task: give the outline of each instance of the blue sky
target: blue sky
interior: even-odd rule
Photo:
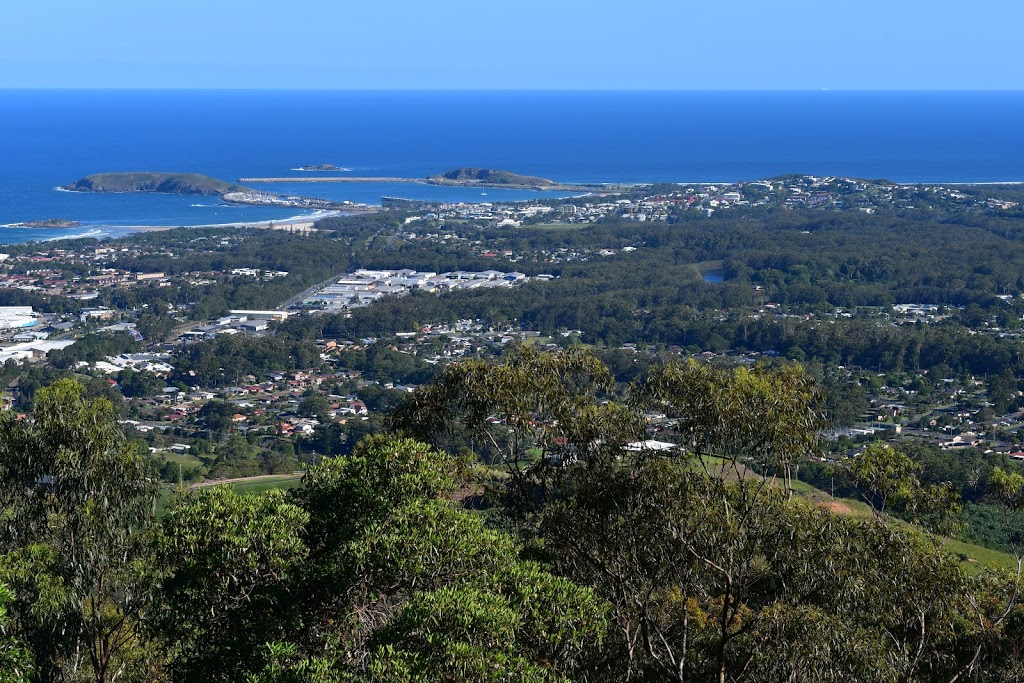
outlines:
[[[563,89],[1024,89],[1024,42],[1018,37],[1024,18],[1024,4],[1017,0],[861,0],[857,2],[641,0],[622,2],[563,0],[495,2],[487,0],[287,0],[175,0],[169,3],[140,0],[8,0],[0,4],[0,88],[126,88]]]

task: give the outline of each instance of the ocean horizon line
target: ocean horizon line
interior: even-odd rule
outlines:
[[[73,86],[7,86],[0,84],[0,92],[210,92],[291,93],[298,92],[321,93],[550,93],[584,93],[607,94],[621,93],[738,94],[832,93],[933,94],[1002,94],[1024,94],[1024,88],[855,88],[833,87],[785,88],[560,88],[480,88],[458,87],[431,88],[399,87],[272,87],[265,88],[245,87],[163,86],[95,86],[91,87]]]
[[[511,89],[109,88],[64,88],[0,89],[7,131],[4,168],[0,169],[0,223],[13,223],[55,218],[88,224],[170,226],[262,221],[293,214],[266,207],[224,208],[216,200],[172,195],[77,194],[52,189],[101,170],[157,169],[177,173],[198,173],[229,181],[244,177],[317,176],[290,169],[329,162],[371,177],[400,177],[415,181],[460,166],[497,169],[574,184],[687,186],[746,182],[803,175],[889,181],[897,185],[1019,187],[1024,183],[1024,90],[896,90]],[[541,193],[524,189],[480,189],[406,184],[358,183],[319,184],[302,186],[269,184],[259,189],[379,206],[383,195],[447,203],[511,202],[580,194],[574,191]]]

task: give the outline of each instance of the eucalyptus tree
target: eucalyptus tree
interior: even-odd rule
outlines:
[[[754,497],[750,479],[734,482],[693,465],[654,454],[638,454],[625,467],[621,461],[577,469],[562,497],[545,508],[539,531],[545,542],[539,553],[560,573],[592,588],[612,605],[611,619],[624,679],[683,681],[857,680],[862,681],[936,680],[935,672],[950,678],[973,667],[973,648],[981,643],[1006,642],[995,630],[966,621],[985,601],[973,603],[977,585],[937,543],[912,530],[867,519],[847,519],[798,499],[791,500],[777,487],[768,487]]]
[[[0,509],[4,510],[0,575],[17,596],[10,605],[15,627],[34,657],[40,681],[81,680],[111,681],[144,664],[145,653],[139,644],[155,581],[155,565],[148,542],[157,484],[141,453],[124,436],[113,405],[104,399],[87,400],[82,386],[71,380],[62,380],[36,392],[34,412],[23,421],[11,412],[0,413]]]
[[[301,487],[288,494],[238,496],[223,488],[183,494],[163,522],[159,548],[168,570],[163,584],[164,606],[156,630],[175,658],[169,673],[174,680],[329,681],[577,681],[596,668],[605,627],[606,603],[595,593],[522,558],[522,547],[512,535],[486,528],[481,517],[457,508],[449,499],[458,479],[458,463],[451,456],[409,439],[378,435],[364,440],[349,458],[326,459],[309,470]]]
[[[659,409],[671,420],[683,448],[705,468],[717,464],[721,475],[743,480],[749,467],[762,474],[762,487],[781,475],[784,489],[791,494],[794,473],[801,460],[816,455],[820,450],[817,431],[824,426],[821,392],[815,381],[796,363],[771,369],[765,367],[720,369],[691,360],[685,363],[671,363],[655,369],[634,386],[633,400],[646,409]]]
[[[391,414],[391,427],[438,446],[452,448],[469,446],[487,461],[500,465],[509,476],[508,492],[523,511],[532,509],[550,471],[574,462],[586,462],[602,451],[616,451],[643,435],[643,425],[637,410],[614,400],[614,378],[605,365],[590,352],[577,348],[545,353],[529,345],[513,349],[500,364],[471,360],[448,365],[431,384],[421,387]]]
[[[580,382],[563,368],[585,366],[589,378],[603,378],[602,366],[585,352],[550,357],[530,350],[518,351],[501,364],[454,364],[396,413],[395,424],[450,446],[461,428],[486,440],[511,471],[511,488],[525,486],[530,496],[504,498],[505,512],[518,517],[526,506],[530,512],[526,551],[572,581],[590,587],[610,604],[610,636],[602,647],[608,680],[679,681],[901,681],[966,680],[1012,681],[1022,668],[1016,638],[1021,622],[1019,575],[967,575],[935,536],[924,534],[882,513],[871,519],[846,519],[794,496],[794,473],[801,460],[818,454],[817,431],[823,423],[818,387],[799,367],[719,369],[695,363],[665,365],[635,384],[628,405],[616,405],[603,382]],[[948,488],[886,480],[888,450],[864,469],[889,502],[913,499],[906,509],[938,531],[950,501]],[[637,437],[639,412],[661,413],[679,447],[668,451],[626,448],[627,439]],[[595,406],[621,421],[592,421],[575,430],[567,425],[577,415],[596,414]],[[531,451],[544,457],[514,468]]]
[[[29,679],[34,671],[34,665],[30,653],[12,633],[8,621],[7,604],[13,600],[13,593],[4,585],[0,583],[0,683],[20,683]]]
[[[921,481],[922,467],[900,450],[888,444],[874,441],[852,460],[846,472],[879,521],[884,521],[885,514],[898,512],[908,519],[935,533],[950,535],[958,529],[962,506],[960,492],[949,482],[927,484]]]
[[[295,613],[290,595],[290,580],[308,553],[300,533],[309,520],[307,512],[288,502],[280,489],[261,495],[240,496],[225,487],[211,487],[188,492],[178,492],[163,520],[156,542],[157,556],[165,572],[161,582],[159,600],[149,624],[156,639],[169,652],[171,680],[236,681],[248,668],[258,665],[258,654],[263,644],[287,636],[295,626]]]
[[[538,564],[521,559],[522,547],[511,535],[485,527],[482,517],[458,509],[448,500],[460,479],[460,463],[454,457],[412,440],[380,435],[363,440],[351,458],[325,461],[313,468],[293,497],[312,516],[306,539],[312,551],[306,579],[308,608],[335,616],[330,630],[321,622],[313,627],[314,635],[332,642],[335,656],[357,665],[349,668],[358,681],[454,680],[572,680],[590,667],[604,631],[605,603],[590,590],[544,571]]]

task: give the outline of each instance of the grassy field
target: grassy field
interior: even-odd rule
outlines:
[[[302,474],[290,474],[286,475],[272,475],[249,480],[232,481],[219,484],[204,481],[203,486],[216,485],[222,485],[227,486],[238,495],[244,495],[262,493],[274,489],[290,489],[298,487],[301,483]],[[158,516],[165,514],[167,505],[173,493],[173,487],[162,487],[156,500],[156,511]]]
[[[1010,554],[953,539],[946,539],[943,544],[948,551],[956,556],[968,558],[961,561],[961,565],[966,567],[968,571],[974,573],[985,567],[993,569],[1011,569],[1016,567],[1016,559]]]
[[[1016,568],[1016,560],[1011,554],[958,540],[948,538],[943,540],[943,546],[953,555],[961,558],[961,564],[968,572],[976,572],[985,567],[995,569]],[[874,514],[869,506],[861,500],[842,498],[836,498],[806,482],[795,480],[791,484],[795,494],[817,506],[846,517],[864,519],[871,518]],[[709,470],[721,465],[721,460],[705,457]],[[699,463],[693,462],[691,467],[700,468]],[[896,520],[899,525],[905,522]],[[732,478],[736,475],[728,475]]]
[[[169,451],[167,452],[161,453],[168,462],[181,465],[183,467],[200,467],[204,465],[203,461],[199,458],[193,455],[186,453],[177,453]]]
[[[975,572],[984,567],[995,569],[1012,568],[1016,566],[1016,559],[1010,554],[957,540],[944,539],[943,544],[950,553],[961,558],[961,563],[967,571]],[[844,498],[834,498],[827,493],[805,482],[794,480],[793,489],[796,495],[816,505],[843,516],[858,518],[870,518],[873,514],[869,506],[862,501]],[[290,489],[298,487],[301,483],[302,474],[268,476],[252,479],[229,482],[220,485],[228,486],[238,495],[258,494],[274,489]],[[165,513],[167,504],[172,494],[172,488],[166,487],[160,490],[157,502],[157,513],[160,517]],[[709,458],[709,466],[713,466],[719,462]],[[693,463],[694,467],[699,467],[698,463]]]
[[[236,494],[241,495],[260,493],[275,489],[282,489],[286,490],[298,487],[301,484],[302,474],[294,474],[292,475],[285,475],[272,479],[249,482],[242,482],[229,485]]]
[[[946,538],[941,542],[947,551],[960,558],[962,566],[968,571],[973,573],[984,567],[995,569],[1012,568],[1016,566],[1016,559],[1010,554],[950,538]],[[873,514],[871,509],[865,502],[853,499],[836,498],[804,482],[796,481],[793,486],[795,493],[819,506],[841,515],[856,518],[870,518]],[[905,523],[897,520],[900,525]]]

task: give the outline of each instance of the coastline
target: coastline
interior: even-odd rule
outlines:
[[[120,238],[133,233],[157,232],[175,229],[196,228],[239,228],[292,230],[298,232],[314,232],[316,220],[330,216],[346,215],[381,210],[380,205],[367,205],[360,211],[349,212],[344,208],[323,208],[310,213],[275,219],[215,222],[192,221],[186,218],[180,222],[159,224],[111,224],[100,221],[93,222],[85,221],[76,226],[64,228],[39,225],[35,226],[13,223],[0,225],[0,244],[12,244],[82,239],[107,239]],[[423,178],[405,177],[337,177],[327,178],[314,176],[305,178],[297,177],[265,180],[303,183],[328,181],[356,183],[372,180],[401,182],[409,184],[474,188],[492,187],[509,190],[531,190],[542,197],[546,190],[573,191],[566,199],[598,195],[653,184],[649,181],[594,183],[561,183],[554,187],[527,187],[457,181],[442,183]],[[976,181],[906,181],[892,180],[895,184],[905,185],[973,187],[1018,187],[1024,184],[1024,180]],[[734,180],[664,181],[674,185],[736,184]],[[79,194],[92,194],[57,186],[52,189],[62,193]],[[503,200],[511,203],[534,201],[526,198]],[[483,201],[470,199],[467,203],[477,203]]]
[[[308,233],[316,230],[315,222],[323,218],[344,215],[345,211],[322,211],[309,215],[288,217],[280,219],[256,221],[243,221],[227,223],[215,223],[168,225],[114,225],[100,224],[84,225],[74,230],[74,234],[62,235],[45,235],[12,241],[4,241],[4,232],[0,228],[0,246],[8,244],[46,243],[68,240],[87,239],[98,239],[102,240],[122,238],[135,233],[159,232],[180,229],[219,228],[236,228],[269,229]],[[102,234],[104,230],[113,231],[117,234]],[[33,231],[42,229],[26,229]],[[86,233],[78,232],[84,229]],[[14,226],[0,226],[4,228]]]
[[[282,229],[287,228],[310,229],[314,226],[315,222],[324,218],[333,217],[346,214],[341,210],[320,211],[311,215],[259,221],[246,221],[223,223],[211,223],[153,226],[133,225],[121,225],[115,226],[103,225],[89,226],[97,228],[114,228],[122,230],[130,230],[138,232],[154,232],[178,229],[216,228],[241,228]]]

